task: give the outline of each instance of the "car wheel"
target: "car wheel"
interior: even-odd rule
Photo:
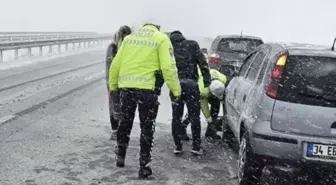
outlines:
[[[238,179],[239,185],[257,185],[260,181],[262,174],[264,166],[263,162],[256,156],[252,153],[252,150],[249,141],[248,134],[249,133],[245,132],[242,138],[239,146],[238,165]]]

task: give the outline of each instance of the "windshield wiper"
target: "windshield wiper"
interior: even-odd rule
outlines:
[[[336,97],[324,95],[312,94],[310,94],[301,92],[297,94],[302,95],[306,97],[314,98],[322,100],[336,102]]]
[[[244,53],[245,54],[249,52],[242,50],[233,50],[230,52],[235,53]]]

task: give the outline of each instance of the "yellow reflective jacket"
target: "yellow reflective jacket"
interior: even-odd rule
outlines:
[[[173,48],[170,40],[167,35],[161,32],[155,27],[151,25],[146,25],[133,34],[127,36],[122,43],[114,59],[110,68],[109,86],[111,91],[113,91],[117,88],[133,88],[155,90],[155,72],[160,69],[165,82],[174,95],[177,96],[181,96],[181,89],[177,73],[176,63],[173,52]]]
[[[201,108],[202,112],[205,117],[205,118],[209,118],[211,115],[210,111],[208,98],[210,97],[210,91],[208,87],[204,87],[204,83],[200,71],[199,72],[199,81],[198,81],[201,98]],[[211,77],[212,80],[216,80],[215,79],[220,81],[224,84],[228,83],[227,82],[227,79],[225,75],[214,69],[210,69],[210,73]]]

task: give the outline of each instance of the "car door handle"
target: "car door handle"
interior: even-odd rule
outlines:
[[[246,100],[246,94],[244,94],[243,97],[243,102],[247,101]]]

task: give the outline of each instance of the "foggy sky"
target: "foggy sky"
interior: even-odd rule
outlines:
[[[109,33],[115,31],[121,24],[131,24],[142,23],[147,20],[154,20],[160,22],[164,31],[170,31],[173,29],[179,29],[187,35],[196,36],[209,36],[213,37],[219,34],[240,34],[241,30],[244,34],[248,34],[262,37],[266,41],[302,42],[331,45],[333,39],[336,35],[336,0],[330,0],[212,0],[109,0],[0,0],[0,31],[93,31]]]

